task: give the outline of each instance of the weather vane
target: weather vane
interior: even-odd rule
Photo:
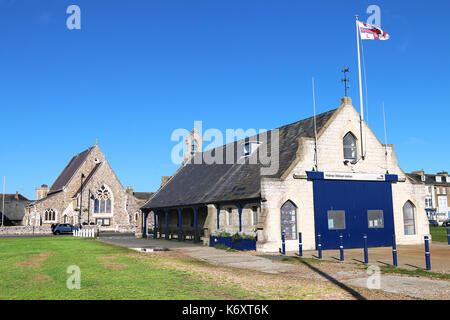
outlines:
[[[349,68],[345,66],[344,65],[344,69],[340,72],[343,72],[344,74],[344,78],[340,80],[343,82],[344,82],[345,92],[345,96],[347,96],[347,91],[349,87],[348,84],[348,82],[351,80],[347,78],[347,73],[349,72]]]

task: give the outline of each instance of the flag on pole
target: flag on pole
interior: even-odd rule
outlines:
[[[358,21],[358,26],[361,38],[361,40],[387,40],[389,39],[389,35],[384,31],[378,27],[373,25],[368,24],[360,21]]]

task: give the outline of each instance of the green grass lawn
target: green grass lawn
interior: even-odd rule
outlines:
[[[144,257],[146,253],[139,253],[125,248],[109,245],[96,240],[67,237],[44,237],[40,238],[26,238],[0,239],[0,299],[134,299],[240,299],[263,298],[234,285],[219,284],[206,281],[192,274],[161,265],[161,260]],[[72,265],[77,265],[81,271],[81,289],[67,289],[66,282],[70,276],[67,272],[67,268]]]
[[[447,242],[447,234],[446,227],[430,227],[430,233],[432,237],[432,241]]]

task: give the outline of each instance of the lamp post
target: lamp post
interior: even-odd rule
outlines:
[[[80,228],[81,230],[81,226],[82,210],[82,198],[83,182],[83,178],[85,178],[85,176],[82,172],[81,176],[80,193],[80,207],[79,222]]]

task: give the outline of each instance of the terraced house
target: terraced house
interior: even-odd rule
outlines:
[[[369,246],[391,246],[395,234],[398,244],[419,244],[429,232],[428,220],[424,209],[424,191],[422,186],[405,174],[398,164],[393,145],[382,144],[352,105],[350,97],[343,97],[339,107],[316,116],[289,124],[268,132],[269,139],[265,141],[260,134],[213,149],[202,152],[201,136],[194,130],[186,140],[187,148],[187,159],[182,165],[141,209],[145,215],[154,216],[150,220],[145,218],[141,233],[145,237],[149,229],[146,222],[154,219],[156,236],[184,240],[190,236],[208,245],[211,235],[242,233],[256,236],[256,250],[271,252],[278,251],[281,245],[281,233],[285,233],[287,250],[297,250],[299,233],[301,233],[304,249],[316,249],[319,239],[324,249],[338,248],[341,234],[346,248],[363,247],[363,235],[367,236]],[[270,157],[278,169],[274,174],[262,174],[261,169],[269,167],[266,162],[263,166],[258,150],[267,150],[278,153],[278,157]],[[209,162],[204,159],[216,158],[222,154],[223,164]],[[277,134],[279,147],[276,151],[271,150]],[[225,154],[233,154],[233,163],[226,162]]]
[[[26,207],[23,224],[38,226],[59,223],[65,223],[89,225],[98,225],[101,230],[112,230],[122,232],[134,232],[140,218],[140,208],[150,197],[153,193],[143,192],[134,193],[132,187],[124,188],[96,142],[95,145],[72,157],[66,166],[51,186],[43,185],[36,189],[36,200]]]

